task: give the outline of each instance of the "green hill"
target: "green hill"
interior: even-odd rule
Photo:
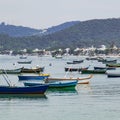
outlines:
[[[92,45],[98,46],[103,44],[108,46],[112,44],[113,43],[120,47],[120,19],[116,19],[114,18],[112,19],[101,19],[91,20],[80,22],[76,24],[71,27],[66,28],[62,30],[49,35],[41,36],[22,37],[22,38],[17,37],[17,38],[10,37],[7,35],[0,35],[0,44],[1,48],[8,49],[25,49],[23,48],[34,49],[34,48],[45,49],[64,48],[68,47],[72,48],[81,47],[88,47]]]

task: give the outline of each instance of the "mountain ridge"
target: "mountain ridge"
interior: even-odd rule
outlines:
[[[116,45],[119,47],[120,47],[120,18],[111,18],[109,19],[98,19],[83,21],[81,23],[81,21],[71,26],[65,28],[56,32],[49,34],[41,36],[36,35],[25,37],[16,37],[16,38],[5,35],[4,36],[0,35],[1,48],[8,49],[36,49],[34,48],[43,49],[49,49],[68,48],[73,48],[73,49],[78,47],[81,48],[85,47],[89,47],[93,45],[95,46],[99,46],[103,44],[107,46],[109,46],[114,43]],[[4,39],[5,38],[7,39]]]

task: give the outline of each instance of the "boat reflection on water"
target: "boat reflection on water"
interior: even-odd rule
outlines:
[[[77,94],[77,92],[76,88],[68,89],[63,89],[55,88],[51,88],[53,89],[49,89],[45,92],[48,94],[53,94],[54,92],[55,95],[59,93],[60,93],[60,97],[62,94],[64,97],[65,94],[69,95],[70,94],[74,95],[72,94]]]
[[[0,99],[4,98],[7,99],[12,99],[16,98],[21,99],[47,99],[47,96],[44,94],[0,94]]]

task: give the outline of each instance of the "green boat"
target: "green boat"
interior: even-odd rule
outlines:
[[[16,69],[0,69],[0,74],[20,74],[22,69],[23,68],[20,68]]]
[[[106,64],[106,66],[111,67],[120,67],[120,63],[116,63],[112,64]]]
[[[84,74],[105,74],[106,72],[106,70],[89,70],[85,69],[87,70],[81,70],[81,73]]]

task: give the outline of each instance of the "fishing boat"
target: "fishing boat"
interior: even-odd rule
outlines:
[[[37,73],[44,72],[44,67],[31,68],[25,68],[23,67],[21,71],[23,73]]]
[[[67,77],[63,78],[53,78],[47,77],[49,78],[45,79],[45,83],[49,83],[59,81],[68,81],[69,79],[69,81],[73,80],[71,81],[76,80],[78,81],[90,79],[94,76],[92,75],[87,76],[89,77],[83,77],[73,78],[74,77],[65,78]]]
[[[62,55],[56,55],[55,58],[58,59],[62,59],[63,58]]]
[[[94,70],[115,70],[117,68],[113,67],[94,67]]]
[[[27,59],[27,56],[21,56],[18,58],[23,59]]]
[[[88,69],[90,67],[81,68],[83,67],[79,68],[67,67],[65,67],[65,71],[68,72],[66,71],[75,72],[79,72],[83,69]]]
[[[110,60],[106,59],[102,59],[104,60],[98,60],[98,62],[102,62],[103,64],[116,63],[118,61],[116,59],[112,60],[108,59]]]
[[[83,62],[85,60],[74,60],[71,62],[67,62],[67,64],[78,64]]]
[[[83,70],[82,68],[81,73],[84,74],[105,74],[106,72],[106,70],[84,70],[86,69]]]
[[[31,64],[33,62],[31,61],[19,61],[16,63],[21,64]]]
[[[108,72],[107,75],[107,77],[120,77],[120,72]]]
[[[49,85],[49,88],[66,88],[75,87],[76,86],[78,81],[76,80],[72,81],[60,81],[49,83],[45,83]],[[34,83],[36,82],[32,83],[34,82],[29,83],[31,82],[27,83],[29,82],[24,82],[24,85],[27,86],[32,86],[41,85],[41,83]]]
[[[46,85],[33,86],[29,87],[23,86],[24,87],[12,86],[0,86],[0,94],[44,94],[45,92],[49,86],[50,85],[44,84]]]
[[[9,74],[20,74],[22,69],[23,68],[20,68],[16,69],[0,69],[0,73],[2,74],[6,74],[4,73]]]
[[[120,63],[116,63],[112,64],[106,64],[106,66],[111,67],[120,67]]]
[[[98,57],[87,57],[86,60],[98,60]]]
[[[2,76],[3,76],[8,85],[9,86],[0,86],[0,94],[13,94],[11,95],[16,94],[44,94],[47,89],[49,86],[50,85],[44,84],[46,85],[33,86],[29,87],[23,86],[18,86],[12,85],[11,81],[9,80],[7,74],[3,74]]]
[[[47,74],[41,74],[36,76],[32,75],[28,75],[30,76],[26,75],[27,76],[23,75],[25,76],[21,75],[18,75],[19,81],[30,80],[42,80],[46,79],[51,75]]]

